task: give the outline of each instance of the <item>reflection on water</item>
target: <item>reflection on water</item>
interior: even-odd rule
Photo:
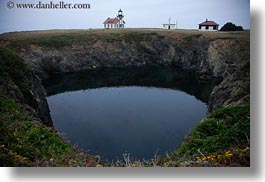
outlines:
[[[207,108],[206,102],[214,84],[215,83],[197,80],[189,74],[167,68],[143,68],[139,70],[123,69],[95,71],[80,73],[76,74],[58,75],[44,82],[49,97],[47,98],[55,128],[65,134],[66,138],[70,140],[72,144],[76,144],[86,150],[90,150],[90,154],[98,154],[104,158],[110,160],[122,157],[122,153],[129,151],[131,155],[138,159],[149,159],[153,157],[157,150],[159,154],[163,155],[167,151],[172,151],[182,141],[184,137],[192,128],[197,123],[204,118]]]

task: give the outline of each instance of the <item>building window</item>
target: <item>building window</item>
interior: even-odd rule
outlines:
[[[210,29],[209,28],[209,26],[206,26],[206,30]]]

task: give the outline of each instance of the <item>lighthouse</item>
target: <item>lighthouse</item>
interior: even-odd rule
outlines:
[[[123,11],[120,9],[118,12],[118,13],[117,17],[119,21],[118,24],[119,29],[120,28],[124,28],[125,23],[123,19],[124,18]]]
[[[105,30],[106,29],[119,29],[124,28],[125,23],[124,18],[123,12],[121,9],[118,11],[118,15],[114,18],[108,18],[103,22]]]

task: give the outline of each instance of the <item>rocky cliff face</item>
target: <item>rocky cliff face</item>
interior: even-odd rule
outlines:
[[[246,104],[250,102],[250,56],[249,41],[238,42],[238,40],[232,40],[229,39],[225,40],[216,40],[211,43],[208,49],[208,59],[212,72],[213,76],[220,76],[223,80],[220,84],[215,87],[210,96],[209,101],[209,111],[210,111],[226,106],[231,105],[235,105]]]
[[[143,40],[134,39],[126,41],[126,37],[123,37],[124,40],[120,39],[107,40],[103,38],[99,38],[96,42],[92,44],[74,45],[57,48],[48,48],[37,45],[31,45],[28,51],[22,53],[22,55],[26,60],[30,60],[36,73],[43,79],[47,78],[51,74],[58,73],[73,72],[98,68],[107,67],[129,67],[133,66],[137,67],[147,65],[157,64],[162,65],[168,65],[178,67],[184,70],[191,71],[205,77],[213,75],[213,69],[216,67],[213,60],[211,65],[208,56],[208,50],[210,42],[207,38],[195,38],[198,40],[190,40],[178,42],[177,40],[171,40],[170,38],[151,34],[143,34]],[[217,77],[222,75],[217,73]]]
[[[15,53],[11,51],[6,49],[0,48],[0,93],[9,97],[15,100],[23,106],[26,112],[27,112],[37,120],[42,122],[48,126],[53,126],[49,111],[48,105],[45,96],[46,96],[46,92],[41,83],[39,78],[32,71],[29,65],[26,64],[24,60]]]
[[[38,36],[34,35],[29,38],[24,38],[12,39],[7,36],[2,36],[2,42],[8,43],[9,47],[17,51],[26,60],[31,64],[34,71],[42,80],[47,78],[56,73],[74,72],[105,67],[137,67],[154,64],[159,65],[165,65],[180,68],[183,70],[197,74],[200,78],[207,79],[218,78],[223,81],[214,88],[209,99],[209,111],[228,105],[233,104],[249,103],[249,33],[244,33],[243,35],[215,33],[210,34],[190,33],[174,33],[160,32],[122,31],[117,33],[117,32],[104,33],[100,32],[96,33],[73,33],[67,34],[63,33]]]
[[[247,64],[240,68],[235,72],[223,80],[220,84],[215,87],[210,96],[209,101],[209,111],[210,111],[229,105],[238,105],[245,104],[250,102],[250,66],[248,62]]]

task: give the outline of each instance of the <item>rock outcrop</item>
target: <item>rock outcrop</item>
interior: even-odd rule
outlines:
[[[245,104],[250,102],[250,64],[248,63],[242,67],[233,74],[232,74],[222,81],[219,85],[214,88],[210,96],[209,101],[209,109],[210,113],[213,110],[229,105],[238,105]]]

